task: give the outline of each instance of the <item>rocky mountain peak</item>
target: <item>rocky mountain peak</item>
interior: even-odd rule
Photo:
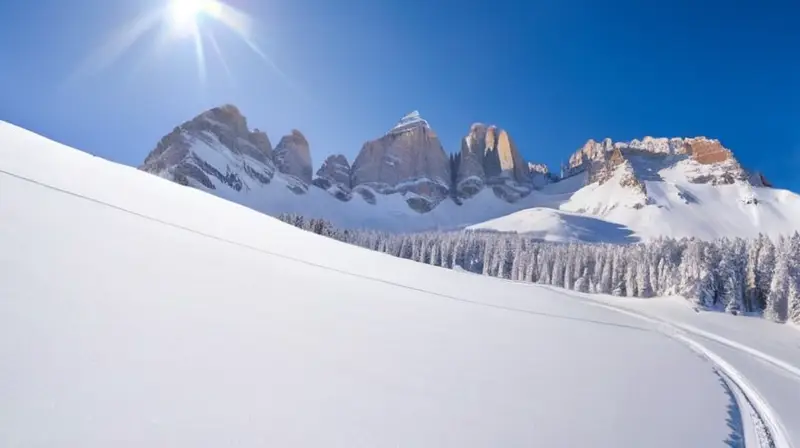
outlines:
[[[339,199],[345,201],[350,200],[351,196],[351,167],[346,157],[340,154],[336,154],[327,157],[317,172],[313,184],[327,191]]]
[[[290,134],[283,136],[274,151],[274,158],[276,166],[280,172],[294,176],[302,181],[307,185],[312,183],[312,167],[309,143],[303,134],[297,130],[292,130]]]
[[[419,112],[415,110],[409,113],[402,118],[393,128],[389,130],[387,134],[404,132],[411,129],[422,126],[425,127],[430,128],[429,124],[426,120],[422,118]]]
[[[429,211],[450,197],[457,205],[487,188],[506,202],[513,202],[550,183],[559,181],[563,177],[550,173],[546,165],[526,162],[508,131],[497,126],[478,122],[472,124],[461,142],[460,152],[448,155],[430,124],[416,111],[407,114],[388,132],[379,138],[365,143],[351,165],[345,156],[339,154],[328,156],[312,179],[312,165],[309,141],[298,129],[282,137],[274,150],[267,135],[257,129],[250,131],[246,119],[234,105],[224,105],[206,111],[177,127],[162,139],[146,159],[141,169],[186,185],[208,190],[229,189],[245,194],[269,184],[276,173],[280,173],[281,184],[296,194],[306,193],[310,186],[323,189],[341,201],[348,201],[358,196],[375,205],[383,194],[400,194],[411,208],[421,213]],[[615,142],[608,138],[598,141],[590,139],[570,157],[562,172],[565,177],[585,172],[584,182],[602,184],[610,181],[638,191],[643,206],[648,204],[647,189],[650,181],[675,180],[676,174],[695,184],[721,184],[746,183],[755,186],[769,186],[769,182],[760,174],[746,172],[719,140],[703,137],[681,138],[659,138],[648,136],[626,142]]]
[[[419,116],[418,112],[412,112],[401,119],[399,123],[383,137],[365,143],[352,165],[351,176],[352,187],[366,187],[383,194],[402,193],[411,207],[420,212],[428,211],[448,196],[450,185],[450,162],[436,134],[427,122]]]
[[[611,177],[616,166],[629,162],[629,178],[634,177],[639,181],[660,179],[659,171],[680,165],[688,180],[695,183],[730,184],[737,181],[748,182],[754,185],[760,182],[744,170],[735,159],[732,152],[723,146],[719,140],[704,137],[678,138],[656,138],[648,136],[640,140],[636,139],[626,142],[612,142],[609,138],[599,142],[590,140],[570,157],[568,164],[565,168],[565,175],[570,176],[584,171],[588,172],[587,182],[603,182]]]
[[[494,125],[486,125],[482,123],[474,123],[470,128],[469,132],[462,140],[458,169],[455,179],[455,185],[456,191],[460,197],[468,198],[479,192],[486,185],[491,185],[495,193],[506,200],[513,201],[526,194],[530,191],[531,178],[529,169],[507,131],[501,129]]]
[[[214,190],[225,186],[237,191],[249,188],[250,183],[266,184],[270,182],[275,170],[272,160],[272,147],[269,139],[265,133],[258,131],[249,132],[245,118],[235,106],[225,105],[204,112],[175,128],[160,141],[156,147],[146,158],[140,169],[164,177],[169,178],[179,183]],[[225,153],[226,164],[214,164],[214,153]]]

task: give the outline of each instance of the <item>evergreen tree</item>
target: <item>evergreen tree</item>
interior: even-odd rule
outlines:
[[[569,244],[566,249],[564,268],[564,274],[563,287],[566,289],[573,289],[573,271],[574,267],[573,250],[574,246]]]
[[[563,246],[558,246],[555,251],[551,278],[550,284],[557,287],[563,287],[564,277],[564,255],[562,250]]]
[[[775,248],[775,268],[772,277],[769,291],[767,295],[764,311],[764,317],[777,322],[782,322],[786,320],[788,312],[788,299],[790,278],[789,265],[789,248],[785,238],[781,235]]]
[[[757,288],[756,292],[757,300],[757,308],[760,310],[765,310],[767,298],[770,290],[775,267],[775,247],[773,243],[769,238],[762,236],[760,243],[761,247],[759,251],[756,269]]]
[[[538,283],[545,284],[550,284],[551,280],[551,267],[552,263],[551,261],[553,253],[551,246],[547,246],[539,252],[538,263]]]
[[[620,249],[616,249],[614,254],[611,275],[611,281],[612,285],[611,290],[611,294],[617,296],[625,296],[626,294],[624,278],[625,270],[624,258]]]
[[[645,246],[640,250],[641,258],[637,261],[636,268],[637,296],[646,298],[652,296],[651,279],[655,272],[653,260],[648,260],[646,251],[650,246]]]
[[[574,290],[580,292],[589,292],[589,283],[591,279],[589,275],[588,268],[584,268],[582,275],[575,281],[574,286]]]
[[[744,309],[747,311],[755,311],[758,307],[758,290],[757,267],[757,262],[763,236],[760,233],[759,238],[747,241],[747,254],[745,264],[744,295]]]
[[[601,274],[599,283],[596,288],[597,292],[603,294],[611,294],[612,290],[612,286],[613,278],[612,274],[613,268],[613,258],[607,253],[604,258],[604,263]],[[609,248],[607,246],[603,248],[606,250]]]
[[[636,264],[639,260],[635,257],[635,253],[630,255],[634,255],[634,258],[632,260],[628,260],[625,271],[624,279],[625,287],[625,292],[626,296],[630,297],[634,297],[638,295],[637,281],[636,274],[637,269]],[[629,255],[631,251],[628,251]]]
[[[789,272],[790,276],[787,301],[788,303],[788,320],[796,324],[800,324],[800,234],[796,231],[793,235],[789,247]]]

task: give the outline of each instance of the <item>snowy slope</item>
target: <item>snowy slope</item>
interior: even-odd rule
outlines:
[[[766,413],[773,417],[791,446],[800,446],[800,341],[800,328],[792,325],[777,325],[759,318],[744,318],[724,313],[695,313],[682,297],[662,298],[658,300],[639,300],[600,295],[584,296],[584,297],[604,304],[612,308],[629,312],[651,322],[658,323],[669,333],[702,342],[704,348],[715,355],[724,357],[757,392],[766,406]]]
[[[524,233],[531,237],[545,241],[562,242],[601,242],[624,243],[632,242],[637,240],[629,229],[597,218],[545,208],[533,208],[524,210],[468,227],[469,229]]]
[[[0,379],[0,446],[606,446],[734,446],[753,424],[743,392],[709,360],[662,332],[663,325],[590,304],[577,295],[436,268],[378,254],[294,229],[266,216],[195,190],[70,149],[0,122]],[[798,415],[774,415],[772,419],[796,432]],[[783,432],[773,431],[778,448],[784,448]]]
[[[619,169],[611,179],[603,183],[596,182],[571,192],[559,184],[570,179],[548,186],[532,199],[571,214],[589,216],[607,224],[596,228],[603,230],[610,229],[607,234],[587,234],[588,239],[574,233],[568,220],[558,225],[538,221],[543,213],[535,211],[525,211],[529,215],[512,214],[479,224],[474,227],[507,231],[538,232],[544,229],[553,240],[565,235],[575,235],[571,240],[594,241],[603,239],[614,243],[619,233],[613,229],[625,229],[637,240],[649,240],[659,236],[684,237],[696,237],[708,240],[724,236],[752,238],[761,232],[771,236],[786,235],[800,229],[800,196],[790,191],[764,187],[757,187],[739,182],[729,185],[696,184],[686,180],[686,167],[679,164],[659,172],[659,180],[643,180],[645,193],[621,185],[620,181],[626,173]]]

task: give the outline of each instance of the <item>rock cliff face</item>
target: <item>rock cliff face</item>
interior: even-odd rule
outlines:
[[[290,134],[283,137],[275,148],[274,153],[274,157],[275,163],[279,171],[287,175],[297,177],[306,188],[312,183],[312,166],[309,145],[306,139],[300,131],[294,130]]]
[[[250,183],[269,184],[275,173],[275,166],[272,159],[273,151],[267,135],[257,130],[249,132],[245,118],[234,105],[226,105],[205,112],[175,128],[172,132],[164,137],[147,157],[140,169],[175,181],[179,183],[214,190],[224,185],[238,191],[247,190]],[[225,163],[216,163],[220,153],[225,156]]]
[[[515,202],[532,191],[561,180],[561,176],[552,175],[545,165],[525,162],[508,132],[496,126],[474,123],[463,138],[459,152],[448,155],[429,123],[416,112],[409,113],[382,137],[365,143],[352,165],[343,154],[327,157],[312,180],[312,164],[309,143],[300,131],[295,130],[283,137],[274,149],[266,134],[257,130],[250,131],[245,118],[235,106],[227,105],[209,110],[177,127],[162,139],[145,160],[141,169],[186,185],[206,190],[247,205],[267,203],[273,193],[282,207],[301,207],[291,200],[294,195],[274,189],[285,188],[296,194],[324,195],[323,190],[341,201],[363,201],[376,206],[386,194],[399,194],[412,209],[420,213],[428,212],[443,201],[451,201],[458,205],[466,205],[471,197],[488,188],[505,202]],[[648,207],[676,183],[714,185],[740,184],[762,187],[771,186],[762,174],[745,171],[730,151],[717,140],[702,137],[686,138],[645,138],[628,142],[598,141],[590,140],[571,156],[562,171],[564,177],[582,174],[567,185],[609,183],[607,189],[617,196],[616,184],[633,191],[627,206]],[[649,183],[662,180],[667,187]]]
[[[352,187],[368,187],[381,194],[402,193],[412,208],[420,212],[429,211],[448,196],[450,188],[450,166],[449,159],[436,134],[416,111],[406,116],[393,128],[381,138],[365,143],[352,165],[351,176]]]
[[[339,154],[328,157],[317,172],[313,183],[341,200],[346,201],[351,200],[351,167],[345,156]]]
[[[686,171],[689,180],[695,183],[730,184],[737,181],[754,183],[750,174],[745,171],[734,157],[731,151],[727,149],[717,140],[704,137],[682,138],[658,138],[646,137],[641,140],[633,140],[629,142],[612,142],[609,138],[599,142],[590,140],[569,158],[568,165],[563,169],[566,175],[573,175],[584,171],[588,172],[588,183],[602,181],[609,176],[610,169],[630,160],[635,176],[648,180],[656,179],[658,170],[680,163],[688,166]]]
[[[476,194],[486,186],[490,186],[498,196],[509,201],[513,201],[530,192],[532,184],[531,174],[528,167],[508,133],[494,126],[487,126],[480,123],[472,124],[469,133],[462,139],[459,168],[455,180],[455,188],[458,195],[463,198],[468,198]]]

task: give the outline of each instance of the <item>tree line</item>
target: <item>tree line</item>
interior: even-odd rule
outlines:
[[[479,231],[429,232],[409,234],[398,234],[367,230],[339,229],[324,219],[307,219],[297,214],[281,214],[279,219],[302,229],[355,245],[415,261],[448,268],[459,268],[470,272],[513,280],[551,285],[581,292],[645,298],[654,296],[681,295],[700,308],[734,313],[758,313],[773,321],[800,323],[800,235],[797,231],[790,237],[781,236],[774,241],[763,235],[753,239],[721,238],[714,241],[705,241],[694,238],[675,239],[663,237],[647,242],[628,245],[542,242],[521,234]]]

